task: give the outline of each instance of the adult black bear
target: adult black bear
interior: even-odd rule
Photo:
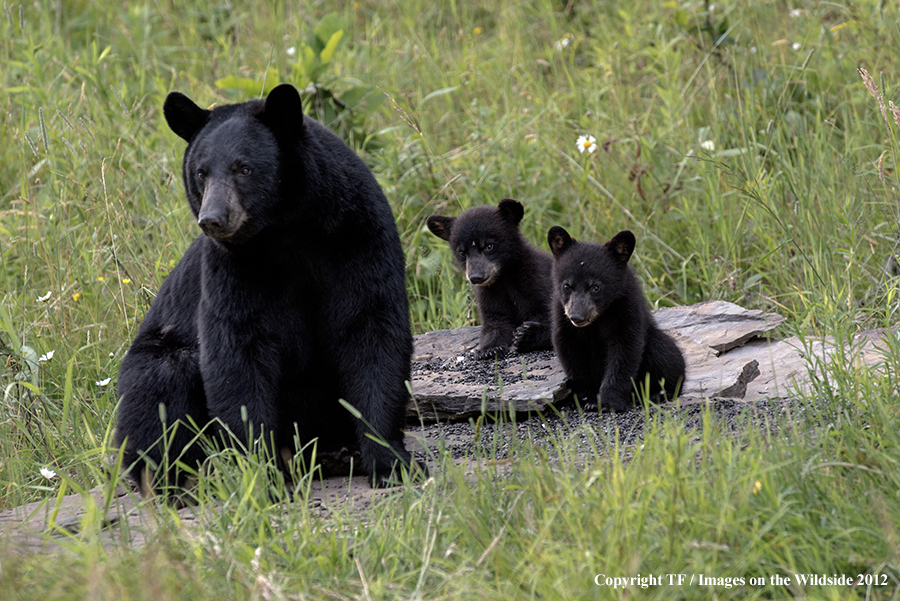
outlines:
[[[642,396],[645,380],[649,373],[649,395],[652,400],[674,399],[685,375],[685,361],[673,339],[657,328],[649,311],[638,281],[627,264],[635,246],[635,236],[629,231],[622,231],[605,244],[577,243],[562,227],[554,226],[548,231],[548,242],[554,257],[553,344],[569,381],[569,387],[583,406],[596,407],[598,394],[602,404],[612,411],[620,412],[628,410],[636,386]]]
[[[177,458],[193,467],[205,458],[202,449],[192,442],[191,421],[216,433],[225,428],[244,445],[262,435],[272,450],[292,449],[296,431],[301,445],[317,437],[319,452],[348,448],[359,452],[361,467],[380,486],[412,459],[403,444],[412,343],[405,286],[405,261],[391,209],[374,177],[358,156],[336,136],[314,120],[303,116],[300,95],[291,85],[279,85],[265,99],[203,110],[181,93],[170,93],[163,107],[171,130],[188,142],[183,162],[183,177],[188,201],[202,231],[164,282],[120,368],[118,390],[121,400],[115,437],[136,480],[150,474],[181,486],[185,477],[162,471]],[[167,427],[180,426],[163,445],[161,414]],[[337,400],[344,399],[358,410],[363,419],[355,419]],[[366,434],[381,436],[390,446],[385,448]]]
[[[539,250],[525,241],[518,228],[525,210],[517,200],[503,199],[496,208],[488,206],[473,207],[457,217],[433,215],[426,220],[431,232],[448,242],[457,262],[475,288],[477,305],[482,325],[479,348],[475,355],[479,359],[504,355],[511,346],[520,353],[536,350],[552,349],[550,322],[551,280],[552,259],[549,254]]]

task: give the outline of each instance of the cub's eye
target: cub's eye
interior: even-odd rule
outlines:
[[[206,174],[205,170],[201,169],[197,171],[196,175],[198,180],[204,180],[206,176]]]
[[[489,243],[485,245],[485,252],[489,252],[493,251],[494,248],[494,244],[493,243]]]
[[[458,252],[459,257],[461,258],[465,258],[466,254],[465,250],[464,249],[460,249]]]
[[[600,291],[600,287],[598,284],[594,284],[591,288],[591,292],[593,293],[597,293]]]
[[[240,170],[240,174],[243,176],[247,176],[251,174],[251,170],[250,168],[245,166]]]
[[[570,284],[566,283],[564,283],[562,289],[563,287],[563,291],[568,293],[569,292],[571,291],[571,288]]]

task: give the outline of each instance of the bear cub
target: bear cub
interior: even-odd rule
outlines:
[[[511,348],[519,353],[552,349],[550,317],[552,259],[548,253],[539,250],[527,242],[519,231],[519,224],[524,214],[524,208],[517,200],[503,199],[496,208],[489,206],[473,207],[457,217],[433,215],[427,219],[427,225],[431,232],[448,242],[457,263],[475,287],[476,301],[482,327],[476,358],[481,359],[504,356]]]
[[[187,199],[201,232],[163,283],[121,365],[118,384],[120,402],[115,441],[124,447],[124,461],[146,493],[163,483],[182,488],[188,478],[177,462],[194,469],[205,460],[204,445],[198,444],[196,428],[227,444],[250,450],[263,443],[276,459],[299,451],[316,438],[319,457],[347,450],[359,457],[358,468],[382,486],[412,461],[403,439],[410,374],[412,342],[405,285],[405,259],[390,206],[369,168],[340,138],[314,120],[303,115],[301,97],[292,85],[276,86],[265,99],[203,109],[181,93],[171,92],[163,107],[168,126],[187,143],[182,172]],[[341,398],[358,410],[356,417],[338,402]]]
[[[628,230],[620,232],[604,244],[578,243],[561,227],[555,226],[548,231],[548,240],[553,256],[553,344],[569,381],[569,387],[583,407],[595,408],[598,397],[604,408],[614,412],[625,412],[632,403],[635,390],[642,396],[646,392],[653,401],[674,399],[686,374],[684,358],[672,338],[660,330],[653,321],[639,283],[628,264],[635,246],[635,236]],[[649,390],[643,390],[649,373]]]

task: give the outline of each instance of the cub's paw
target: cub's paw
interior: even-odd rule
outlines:
[[[595,393],[592,394],[584,391],[580,393],[577,392],[573,394],[573,399],[583,412],[597,412],[599,406],[597,394]]]
[[[619,400],[608,402],[603,402],[601,406],[601,411],[604,413],[624,413],[630,410],[631,406],[625,401],[619,399]]]
[[[548,332],[546,324],[535,321],[526,321],[514,331],[512,347],[517,353],[523,353],[535,350],[539,350],[547,346],[546,341]]]
[[[505,357],[509,351],[509,347],[506,345],[497,345],[486,348],[482,348],[475,351],[474,355],[477,360],[498,359]]]

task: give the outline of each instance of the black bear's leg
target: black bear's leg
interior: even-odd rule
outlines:
[[[574,327],[562,321],[563,317],[557,316],[558,322],[557,328],[560,333],[554,344],[559,359],[568,378],[567,384],[579,406],[584,410],[595,410],[598,405],[598,396],[600,384],[603,380],[605,366],[602,353],[595,353],[594,347],[585,341],[585,337],[580,335]]]
[[[628,334],[608,341],[605,368],[605,375],[600,388],[600,401],[611,412],[625,412],[631,407],[634,390],[634,379],[638,374],[643,353],[643,337],[634,335],[631,331]]]
[[[208,420],[202,383],[200,377],[196,347],[170,345],[164,336],[154,337],[147,336],[138,338],[123,360],[120,371],[118,392],[121,399],[115,436],[116,444],[125,446],[123,467],[130,468],[130,476],[141,486],[143,494],[151,494],[163,482],[171,486],[184,487],[188,475],[175,464],[181,463],[195,470],[204,459],[205,455],[196,439],[198,428],[203,428]]]
[[[408,334],[408,318],[404,315],[395,321],[371,319],[362,327],[353,328],[352,319],[343,327],[335,327],[337,335],[330,340],[336,350],[332,353],[340,385],[340,396],[360,413],[360,419],[355,419],[356,436],[364,471],[372,476],[374,485],[379,486],[387,485],[392,477],[399,478],[399,466],[409,466],[412,458],[404,445],[402,430],[410,397],[407,385],[410,375],[411,338]]]
[[[227,432],[221,432],[222,443],[229,446],[241,445],[249,452],[253,452],[253,445],[262,437],[270,455],[280,461],[280,455],[277,451],[282,441],[272,440],[279,423],[279,415],[277,403],[281,374],[281,358],[276,346],[259,342],[260,335],[253,341],[242,338],[228,328],[227,324],[218,323],[216,328],[204,328],[201,320],[201,340],[200,365],[210,418],[217,419]]]
[[[480,307],[480,316],[482,322],[479,347],[475,354],[476,359],[482,360],[496,357],[501,358],[506,355],[513,341],[514,325],[505,313],[492,311],[484,307]]]
[[[515,330],[513,338],[513,348],[519,353],[542,350],[552,350],[553,347],[551,338],[552,330],[549,324],[541,321],[526,321]]]

